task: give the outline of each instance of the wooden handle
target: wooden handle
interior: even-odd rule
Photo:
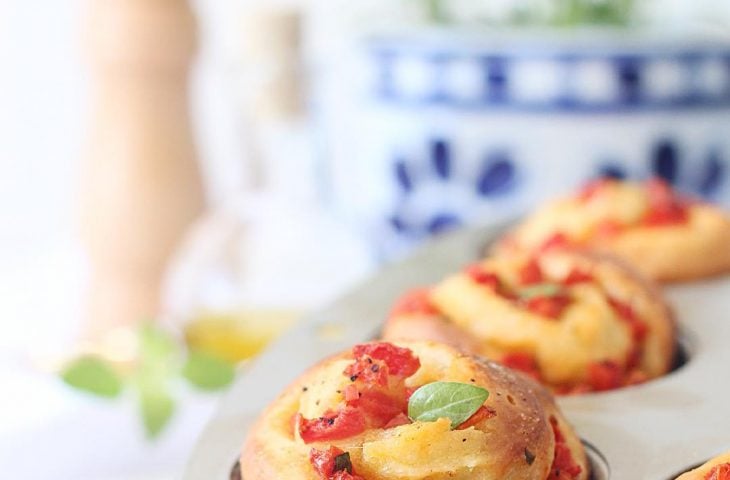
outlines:
[[[90,0],[87,39],[94,85],[93,109],[88,147],[85,160],[82,199],[83,230],[91,265],[91,279],[88,332],[93,338],[115,326],[126,325],[157,316],[159,307],[161,283],[168,260],[185,229],[202,210],[203,196],[188,111],[188,71],[195,44],[195,20],[185,0]]]

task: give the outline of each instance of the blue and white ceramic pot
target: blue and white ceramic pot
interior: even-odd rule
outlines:
[[[368,40],[364,49],[365,67],[355,124],[337,140],[347,146],[333,168],[337,198],[362,218],[384,256],[391,256],[434,234],[462,224],[503,221],[598,174],[635,178],[661,175],[679,188],[730,205],[730,42],[649,39],[603,33],[598,35],[487,38],[446,34],[391,36]]]

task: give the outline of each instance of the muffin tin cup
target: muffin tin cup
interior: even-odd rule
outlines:
[[[678,319],[680,345],[686,354],[685,363],[670,374],[643,384],[609,392],[557,398],[561,409],[583,439],[594,468],[594,480],[667,480],[730,448],[730,287],[729,277],[665,287],[665,294]],[[260,413],[284,388],[307,368],[330,355],[376,337],[391,305],[402,292],[412,287],[429,285],[480,257],[486,241],[497,238],[505,229],[504,225],[500,227],[479,228],[458,232],[431,243],[403,262],[385,268],[382,272],[327,308],[308,317],[249,365],[221,401],[215,415],[204,431],[191,455],[183,479],[188,480],[228,480],[249,428]]]

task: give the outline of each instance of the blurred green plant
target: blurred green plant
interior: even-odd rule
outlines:
[[[126,390],[131,390],[138,400],[143,425],[148,438],[155,438],[163,431],[175,412],[176,402],[174,394],[175,386],[182,379],[197,389],[211,391],[225,389],[233,380],[235,375],[234,364],[206,351],[188,348],[167,331],[149,322],[139,327],[137,356],[132,363],[131,368],[122,368],[99,356],[83,355],[69,362],[61,372],[61,378],[68,385],[78,390],[97,396],[109,399],[117,398]]]
[[[552,19],[552,23],[559,26],[572,26],[584,24],[589,25],[612,25],[621,26],[628,25],[633,17],[635,5],[635,0],[555,0],[556,10]]]
[[[636,12],[637,0],[552,0],[548,3],[532,0],[515,0],[507,13],[501,11],[499,19],[495,20],[490,14],[489,3],[474,2],[474,16],[471,23],[479,23],[491,25],[500,24],[515,26],[539,26],[572,27],[586,25],[627,26],[633,21]],[[464,22],[453,15],[449,5],[449,0],[416,0],[421,4],[427,19],[430,23],[441,24],[458,24]],[[468,8],[468,4],[460,1],[459,6]]]

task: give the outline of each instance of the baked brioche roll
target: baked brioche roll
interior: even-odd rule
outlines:
[[[658,377],[671,369],[676,341],[674,323],[670,311],[655,288],[640,276],[615,259],[593,253],[565,250],[551,250],[535,256],[515,255],[488,258],[448,278],[433,288],[410,292],[394,309],[384,328],[383,339],[426,339],[445,342],[470,352],[482,355],[527,373],[561,394],[608,390]]]
[[[240,461],[243,480],[392,480],[489,479],[500,480],[587,479],[589,468],[581,442],[558,410],[549,393],[538,384],[495,363],[463,353],[447,345],[428,342],[396,342],[359,345],[312,368],[283,392],[260,417],[245,442]],[[457,393],[422,395],[418,388],[437,388],[488,391],[486,400],[479,396],[474,404],[472,395],[459,397]],[[431,407],[428,421],[414,414],[417,397]],[[472,410],[463,410],[470,397]],[[457,409],[462,415],[462,419],[453,418]],[[444,399],[456,410],[445,407]]]
[[[710,460],[701,466],[678,477],[677,480],[730,480],[730,452],[727,452]]]
[[[644,274],[659,281],[681,281],[730,272],[730,219],[718,208],[681,197],[664,182],[656,179],[641,183],[603,179],[588,184],[576,195],[556,200],[535,212],[497,244],[495,252],[534,251],[564,245],[587,247],[614,254],[628,261]]]

